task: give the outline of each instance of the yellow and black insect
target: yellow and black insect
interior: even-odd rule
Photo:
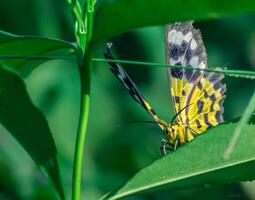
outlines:
[[[172,119],[170,124],[166,122],[159,117],[139,90],[135,84],[119,63],[110,62],[111,70],[118,79],[124,86],[135,100],[146,109],[163,131],[164,135],[162,142],[161,150],[163,154],[166,154],[166,150],[176,150],[177,147],[184,144],[188,141],[190,141],[197,135],[202,133],[211,127],[215,126],[223,121],[223,115],[224,109],[222,105],[225,98],[226,86],[220,82],[225,77],[220,74],[204,72],[200,70],[193,70],[172,68],[168,68],[168,74],[172,99],[176,115]],[[177,65],[198,68],[207,68],[207,57],[204,45],[201,36],[200,31],[195,29],[192,25],[192,22],[186,22],[171,24],[166,26],[166,59],[168,64],[172,66]],[[111,44],[108,42],[105,57],[109,59],[114,59],[111,53]]]

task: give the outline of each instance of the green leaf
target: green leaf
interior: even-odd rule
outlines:
[[[223,124],[209,130],[192,141],[166,156],[161,158],[139,172],[121,187],[105,196],[103,199],[116,199],[143,192],[149,192],[161,190],[173,190],[190,188],[216,185],[221,184],[225,184],[233,182],[242,181],[253,180],[255,176],[254,170],[255,166],[255,146],[254,133],[255,125],[251,124],[244,127],[233,152],[228,160],[223,159],[223,155],[237,123],[229,123],[227,124]]]
[[[10,132],[23,147],[32,158],[38,166],[43,167],[51,178],[61,198],[64,199],[64,194],[60,179],[56,148],[50,129],[46,120],[44,116],[41,111],[36,108],[31,101],[27,93],[25,85],[22,79],[13,71],[1,65],[0,68],[0,121],[3,126]],[[21,162],[19,167],[23,167]]]
[[[124,32],[126,32],[136,28],[147,26],[160,25],[172,22],[192,20],[205,20],[219,18],[231,15],[255,11],[255,4],[254,0],[237,0],[233,1],[229,0],[213,0],[215,1],[207,0],[156,0],[158,1],[150,0],[99,0],[96,5],[95,16],[95,21],[93,41],[103,40]]]
[[[55,39],[45,38],[33,36],[21,36],[8,33],[9,32],[0,31],[0,60],[5,64],[13,68],[23,74],[26,75],[31,72],[34,68],[38,66],[42,63],[49,60],[56,59],[76,60],[75,54],[76,48],[74,44],[64,41]]]

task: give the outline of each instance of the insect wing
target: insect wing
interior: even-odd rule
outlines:
[[[154,110],[139,90],[138,88],[121,65],[120,63],[113,62],[109,62],[110,66],[111,66],[111,70],[113,73],[125,88],[133,98],[133,99],[141,105],[149,113],[162,129],[165,129],[165,125],[163,125],[164,121],[159,118]],[[114,59],[110,50],[111,46],[111,43],[108,43],[106,53],[104,54],[107,59]]]
[[[223,108],[222,104],[225,98],[226,86],[221,83],[221,81],[225,76],[219,74],[203,72],[199,70],[168,68],[168,74],[172,99],[175,111],[177,114],[182,108],[186,108],[178,116],[178,121],[183,126],[189,128],[189,132],[188,137],[192,139],[195,132],[196,133],[202,133],[208,128],[214,126],[223,121]],[[185,22],[183,23],[179,23],[171,24],[166,26],[166,57],[168,65],[176,65],[195,68],[207,68],[207,56],[200,32],[200,31],[194,28],[191,22]]]

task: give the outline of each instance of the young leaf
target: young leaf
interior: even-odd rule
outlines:
[[[207,0],[188,0],[190,1],[182,0],[156,0],[158,1],[150,0],[142,1],[144,0],[100,0],[102,1],[97,1],[95,13],[95,21],[93,41],[103,40],[121,33],[126,32],[139,27],[158,25],[164,24],[172,22],[192,20],[205,20],[224,17],[235,14],[251,12],[255,12],[255,4],[254,0],[237,0],[233,1],[229,0],[213,0],[215,1]]]
[[[106,195],[103,199],[116,199],[139,193],[163,190],[172,190],[208,186],[241,181],[253,180],[255,177],[254,171],[255,165],[255,146],[254,133],[255,125],[251,124],[247,125],[242,129],[242,133],[231,156],[228,160],[223,159],[223,153],[228,144],[237,123],[228,123],[212,128],[189,143],[166,156],[161,158],[139,172],[132,178],[126,182],[123,186],[112,192]]]
[[[42,63],[48,60],[55,59],[59,59],[74,60],[76,59],[75,54],[76,48],[74,44],[64,41],[55,39],[45,38],[33,36],[20,36],[12,34],[2,31],[0,31],[0,59],[7,65],[17,70],[25,75],[31,72],[34,68],[38,66]]]
[[[56,147],[50,130],[47,122],[41,111],[36,108],[31,101],[26,91],[25,85],[21,78],[13,71],[8,68],[1,65],[0,70],[0,122],[10,133],[23,147],[32,158],[38,166],[43,167],[51,178],[61,198],[64,199],[64,194],[60,179],[57,157]],[[21,163],[19,167],[22,167],[22,163]]]

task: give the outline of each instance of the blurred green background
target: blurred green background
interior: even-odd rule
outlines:
[[[162,134],[158,127],[154,125],[129,123],[129,121],[142,120],[150,120],[150,116],[129,96],[109,70],[107,63],[94,63],[92,78],[91,102],[88,134],[85,155],[82,188],[82,197],[89,199],[97,199],[123,183],[144,167],[161,157],[159,147]],[[78,125],[79,105],[79,80],[77,68],[75,62],[59,60],[55,60],[46,63],[37,68],[26,80],[27,88],[33,102],[41,109],[48,119],[57,146],[62,180],[68,199],[70,199],[72,174],[72,165],[76,130]],[[255,14],[245,14],[217,20],[200,22],[193,24],[201,30],[204,42],[207,50],[209,66],[218,66],[230,69],[255,70]],[[59,38],[74,42],[72,17],[64,0],[11,0],[0,0],[0,29],[17,34],[35,35]],[[39,199],[56,199],[57,196],[52,186],[37,168],[28,155],[16,141],[1,126],[0,141],[0,199]],[[123,59],[165,63],[164,36],[164,26],[158,26],[139,29],[113,38],[116,57]],[[160,116],[167,121],[171,120],[173,112],[165,68],[128,65],[126,69]],[[239,183],[211,188],[176,191],[157,192],[153,194],[136,196],[127,198],[136,200],[149,199],[171,199],[175,200],[198,199],[255,199],[255,182]],[[226,78],[227,88],[227,98],[224,105],[225,111],[225,121],[241,115],[255,87],[254,81],[237,78]],[[93,57],[103,57],[104,43],[97,45]]]

